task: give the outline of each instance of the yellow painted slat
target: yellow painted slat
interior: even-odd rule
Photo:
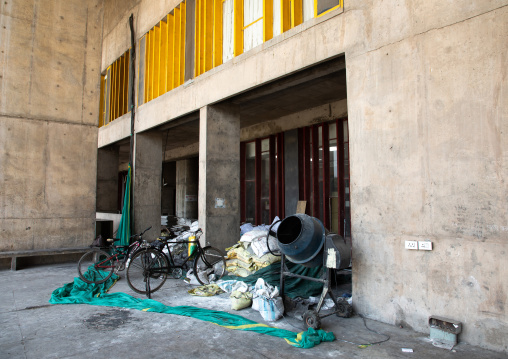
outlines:
[[[147,102],[151,101],[153,97],[153,30],[150,30],[148,34],[149,42],[148,55],[148,59],[149,75],[147,81],[148,79],[148,89]]]
[[[181,14],[180,9],[176,8],[174,10],[174,15],[175,19],[174,24],[174,37],[173,35],[174,41],[173,46],[174,50],[173,59],[174,63],[173,74],[173,88],[179,87],[179,79],[180,81],[179,73],[180,69],[179,68],[180,50],[181,28]]]
[[[199,21],[200,25],[200,30],[199,53],[199,74],[205,73],[205,60],[206,56],[205,52],[206,34],[205,22],[206,14],[205,12],[206,8],[205,3],[206,5],[206,0],[201,0]]]
[[[160,27],[155,25],[154,30],[154,78],[153,82],[154,86],[154,98],[158,97],[160,93],[159,94],[160,72],[160,49],[161,45],[160,36]]]
[[[180,84],[184,84],[185,70],[185,49],[186,27],[186,6],[185,2],[180,3],[181,17],[181,28],[180,51]]]
[[[127,95],[126,91],[127,87],[127,78],[125,74],[125,73],[127,66],[127,60],[125,54],[123,54],[121,58],[121,72],[120,77],[121,81],[121,92],[120,107],[120,111],[119,116],[121,116],[126,113],[125,109],[126,107],[126,103]]]
[[[145,68],[144,79],[144,99],[143,103],[147,103],[148,101],[148,86],[149,80],[148,82],[149,76],[149,42],[150,42],[149,38],[148,33],[144,35],[145,39],[145,49],[144,47],[145,53],[145,59],[144,64]]]
[[[303,22],[303,5],[302,0],[292,0],[291,3],[291,28],[297,26]]]
[[[99,122],[98,126],[100,127],[104,126],[104,110],[105,106],[104,101],[105,78],[105,76],[101,74],[100,87],[100,94],[99,113]]]
[[[243,10],[244,0],[234,0],[234,35],[233,33],[234,41],[234,56],[237,56],[243,53],[243,29],[244,23],[243,25],[244,12]]]
[[[291,28],[291,1],[289,0],[280,0],[281,2],[281,32],[283,33]]]
[[[197,0],[195,2],[195,20],[194,43],[194,77],[200,76],[200,64],[199,60],[200,56],[200,42],[201,38],[200,31],[200,19],[201,11],[200,13],[201,1]]]
[[[168,14],[167,18],[168,28],[168,38],[167,53],[168,51],[167,60],[167,92],[174,88],[173,84],[174,72],[174,21],[174,15]]]
[[[107,105],[107,118],[105,118],[105,125],[106,125],[111,121],[112,109],[112,100],[111,102],[112,96],[112,65],[110,65],[107,69],[106,92],[107,90],[106,96],[107,96],[106,100],[107,102],[106,107]]]
[[[205,1],[204,12],[205,43],[204,56],[204,72],[208,71],[212,68],[213,60],[213,1]]]
[[[159,86],[159,94],[163,94],[167,92],[166,84],[167,80],[167,58],[168,38],[167,40],[168,32],[167,34],[168,27],[166,21],[160,21],[161,35],[161,40],[160,45],[161,43],[160,54],[160,68],[159,75],[160,79]]]
[[[263,41],[265,42],[273,38],[273,0],[263,0]]]
[[[113,109],[112,114],[111,121],[115,120],[117,117],[117,106],[118,102],[117,95],[118,91],[117,82],[117,63],[116,60],[113,64],[112,73],[112,79],[113,83],[112,88],[113,89],[112,106]]]
[[[214,0],[213,28],[213,68],[222,64],[223,40],[223,0]]]
[[[130,112],[129,111],[128,105],[129,103],[128,93],[129,91],[129,75],[130,55],[130,50],[127,50],[125,54],[125,64],[124,85],[125,89],[124,100],[124,113]]]

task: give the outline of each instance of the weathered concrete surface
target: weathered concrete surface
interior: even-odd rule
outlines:
[[[0,137],[2,144],[0,148],[0,181],[1,185],[0,208],[0,250],[6,250],[71,247],[87,244],[94,234],[96,170],[96,128],[57,122],[31,120],[16,118],[0,117]],[[91,151],[86,154],[85,149]]]
[[[475,16],[462,22],[453,12],[453,22],[448,26],[412,35],[361,55],[347,57],[349,124],[350,130],[352,220],[354,265],[354,300],[359,311],[370,317],[392,323],[402,323],[420,331],[426,330],[428,315],[442,315],[464,323],[462,338],[472,344],[508,352],[508,315],[506,309],[508,294],[506,255],[508,251],[508,183],[508,121],[507,96],[508,6]],[[435,246],[432,252],[404,250],[404,240],[431,240]],[[414,19],[433,19],[418,13],[423,8],[411,9]],[[485,5],[489,2],[475,2],[476,6]],[[443,26],[443,22],[431,26]]]
[[[307,22],[211,71],[139,108],[136,129],[143,131],[283,76],[345,53],[348,91],[347,106],[350,130],[352,224],[354,261],[354,301],[359,311],[371,317],[390,323],[403,323],[423,332],[426,328],[428,316],[434,314],[449,316],[464,323],[463,340],[497,350],[508,351],[507,272],[505,256],[507,249],[507,110],[507,0],[469,1],[403,1],[346,0],[343,13],[333,13]],[[405,251],[405,239],[431,239],[435,245],[432,252]],[[268,126],[260,125],[257,132],[246,130],[247,136],[265,134]],[[149,11],[158,6],[144,3],[142,11]],[[118,40],[111,34],[106,41],[114,43]],[[148,30],[154,23],[142,24]],[[126,45],[114,55],[125,52]],[[108,56],[108,64],[117,57]]]
[[[187,159],[176,161],[176,216],[184,218],[194,219],[198,219],[198,200],[197,202],[199,183],[199,161],[197,157],[195,158]]]
[[[179,4],[182,0],[170,0],[154,2],[150,0],[130,0],[126,1],[120,0],[115,0],[111,1],[106,1],[104,5],[104,35],[102,55],[102,69],[103,71],[125,52],[131,45],[131,41],[129,23],[129,17],[133,13],[136,39],[140,39],[156,24]]]
[[[96,177],[96,162],[99,86],[102,27],[102,1],[47,1],[22,0],[18,1],[5,1],[0,4],[1,47],[0,66],[0,169],[0,250],[41,249],[45,248],[78,247],[89,243],[94,233]]]
[[[150,241],[156,239],[160,234],[161,218],[161,210],[162,148],[162,136],[160,132],[148,132],[146,133],[136,134],[134,154],[133,197],[134,219],[134,228],[135,233],[139,233],[152,225],[150,230],[145,233],[145,239]]]
[[[240,145],[239,141],[240,127],[240,120],[234,108],[222,106],[208,106],[200,110],[199,188],[198,209],[198,218],[200,226],[203,230],[206,242],[220,249],[229,247],[238,241],[239,233],[240,213],[239,209],[240,201]],[[220,199],[221,203],[217,203],[217,199]]]
[[[118,209],[118,182],[119,150],[118,146],[110,146],[106,148],[99,148],[97,154],[97,183],[96,206],[96,212],[116,212]]]

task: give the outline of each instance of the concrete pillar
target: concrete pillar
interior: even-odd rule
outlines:
[[[194,219],[198,219],[198,204],[197,200],[198,196],[199,178],[199,158],[183,159],[176,162],[176,216],[185,218]]]
[[[176,184],[176,161],[163,163],[163,181],[161,197],[161,211],[162,215],[175,215],[176,211],[175,210]]]
[[[118,212],[118,179],[119,157],[119,150],[117,146],[112,146],[98,149],[97,166],[97,181],[96,204],[96,212]]]
[[[199,173],[199,184],[198,215],[200,225],[204,232],[206,241],[219,249],[223,249],[236,243],[240,237],[240,214],[239,210],[240,204],[240,120],[239,115],[233,108],[218,105],[202,107],[200,111]]]
[[[161,217],[161,185],[162,163],[162,138],[161,133],[157,132],[144,133],[136,134],[135,147],[133,187],[134,225],[135,234],[141,231],[152,225],[152,229],[145,234],[144,238],[151,241],[160,235]]]

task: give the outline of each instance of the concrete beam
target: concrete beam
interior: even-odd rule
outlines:
[[[199,185],[198,213],[200,225],[204,232],[206,242],[222,250],[238,241],[240,233],[239,227],[240,223],[240,213],[239,209],[240,199],[240,148],[239,144],[240,126],[240,119],[236,110],[232,107],[220,106],[208,106],[201,109],[200,114]]]

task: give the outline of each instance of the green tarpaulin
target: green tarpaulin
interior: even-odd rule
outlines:
[[[120,238],[120,245],[129,245],[131,233],[130,213],[131,183],[131,164],[129,163],[127,176],[125,188],[125,192],[122,211],[122,214],[117,235],[117,238]]]
[[[172,314],[191,317],[212,323],[230,329],[250,331],[282,338],[292,346],[303,348],[311,348],[324,341],[332,341],[336,339],[333,333],[309,328],[306,332],[297,333],[287,330],[273,327],[253,321],[238,315],[225,312],[188,306],[181,306],[171,307],[150,299],[138,299],[124,293],[106,293],[109,288],[114,285],[118,277],[114,274],[109,280],[102,284],[88,284],[76,277],[73,282],[67,284],[53,292],[49,301],[52,304],[86,304],[102,306],[120,307],[140,310],[148,312],[154,312]]]
[[[289,297],[294,298],[300,297],[307,298],[310,296],[320,296],[323,290],[323,283],[316,282],[294,277],[286,277],[284,282],[285,284],[284,294]],[[269,285],[280,287],[281,262],[277,262],[270,265],[257,271],[253,274],[247,277],[230,276],[226,276],[221,279],[226,280],[237,280],[242,281],[250,285],[254,285],[258,278],[263,278]],[[319,266],[312,268],[308,268],[301,265],[286,261],[286,265],[288,270],[293,273],[308,277],[319,278],[322,272],[323,267]]]

